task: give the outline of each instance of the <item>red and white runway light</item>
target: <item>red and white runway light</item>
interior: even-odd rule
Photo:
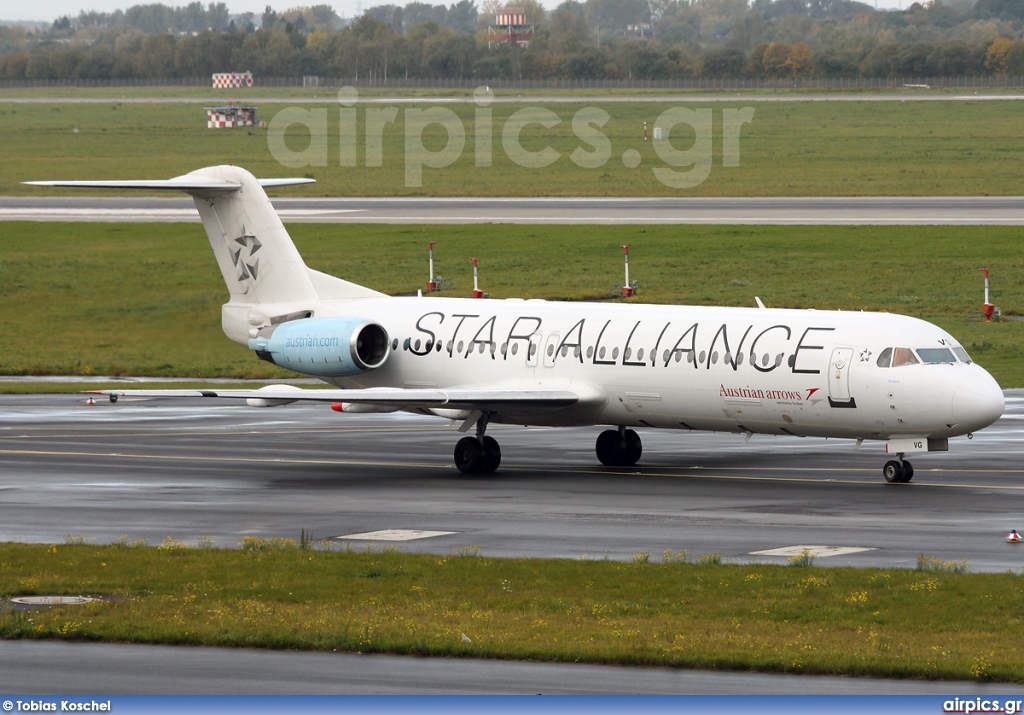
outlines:
[[[430,241],[428,248],[429,272],[429,279],[427,285],[427,290],[430,292],[434,292],[438,290],[437,282],[434,277],[434,271],[433,248],[436,242]]]
[[[626,245],[621,246],[624,251],[624,256],[625,274],[624,283],[622,289],[622,297],[630,297],[634,294],[634,289],[629,280],[629,246]]]
[[[989,271],[986,267],[979,270],[984,273],[985,278],[984,289],[984,303],[982,312],[985,318],[986,322],[991,322],[994,312],[995,306],[990,301],[990,286]]]
[[[474,286],[472,294],[472,298],[484,298],[484,293],[478,288],[478,261],[476,257],[471,258],[473,265],[473,278]]]

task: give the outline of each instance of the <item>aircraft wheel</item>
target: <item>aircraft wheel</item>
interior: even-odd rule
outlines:
[[[118,395],[114,394],[110,394],[109,397],[109,401],[112,403],[116,403],[118,400]]]
[[[500,447],[496,440],[489,436],[483,436],[483,454],[482,467],[479,473],[489,474],[494,472],[499,467],[501,460],[501,452]]]
[[[886,481],[890,483],[898,483],[903,481],[904,474],[904,470],[900,462],[893,460],[888,460],[883,467],[883,475]]]
[[[902,483],[909,483],[913,477],[914,473],[914,469],[912,465],[909,461],[904,460],[902,464],[903,468],[903,476],[901,480]]]
[[[471,474],[480,473],[485,463],[484,456],[484,449],[479,440],[475,437],[464,437],[457,442],[454,452],[454,458],[455,464],[459,471],[465,474]]]
[[[605,430],[598,436],[596,444],[596,453],[597,457],[602,464],[606,466],[621,466],[621,457],[623,450],[621,445],[622,440],[617,430]]]
[[[621,464],[624,466],[631,466],[637,463],[642,454],[642,441],[638,434],[633,430],[626,430],[624,434],[624,451],[622,455]]]

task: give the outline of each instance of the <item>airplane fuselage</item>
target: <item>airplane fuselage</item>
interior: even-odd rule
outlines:
[[[388,331],[390,354],[380,368],[350,376],[331,376],[330,367],[296,363],[281,366],[319,376],[340,388],[468,388],[481,385],[510,389],[570,389],[582,395],[579,404],[553,411],[503,414],[500,421],[537,425],[600,424],[885,440],[903,435],[941,439],[966,434],[990,424],[1003,410],[1003,398],[996,382],[981,368],[954,355],[954,349],[966,356],[954,338],[931,323],[904,316],[880,313],[686,306],[551,302],[540,300],[479,300],[418,297],[326,302],[315,308],[314,314],[370,317]],[[881,353],[895,348],[944,350],[948,360],[880,367]]]

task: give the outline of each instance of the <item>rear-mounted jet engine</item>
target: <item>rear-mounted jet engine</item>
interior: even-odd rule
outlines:
[[[384,364],[390,353],[389,338],[386,330],[380,325],[367,319],[354,317],[327,317],[301,319],[261,328],[255,338],[249,340],[249,346],[259,358],[291,370],[306,374],[327,377],[346,376],[377,368]]]

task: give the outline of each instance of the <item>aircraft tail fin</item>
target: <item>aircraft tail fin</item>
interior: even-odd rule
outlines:
[[[245,307],[266,306],[272,314],[278,305],[284,307],[307,303],[311,309],[316,300],[378,297],[382,294],[368,288],[309,269],[305,264],[265,192],[264,187],[313,183],[311,179],[258,179],[240,167],[227,165],[204,168],[169,180],[115,181],[63,181],[25,182],[35,185],[64,187],[175,190],[190,194],[193,198],[231,297],[229,306]],[[229,330],[226,322],[225,329],[234,340],[249,339],[237,330]]]

